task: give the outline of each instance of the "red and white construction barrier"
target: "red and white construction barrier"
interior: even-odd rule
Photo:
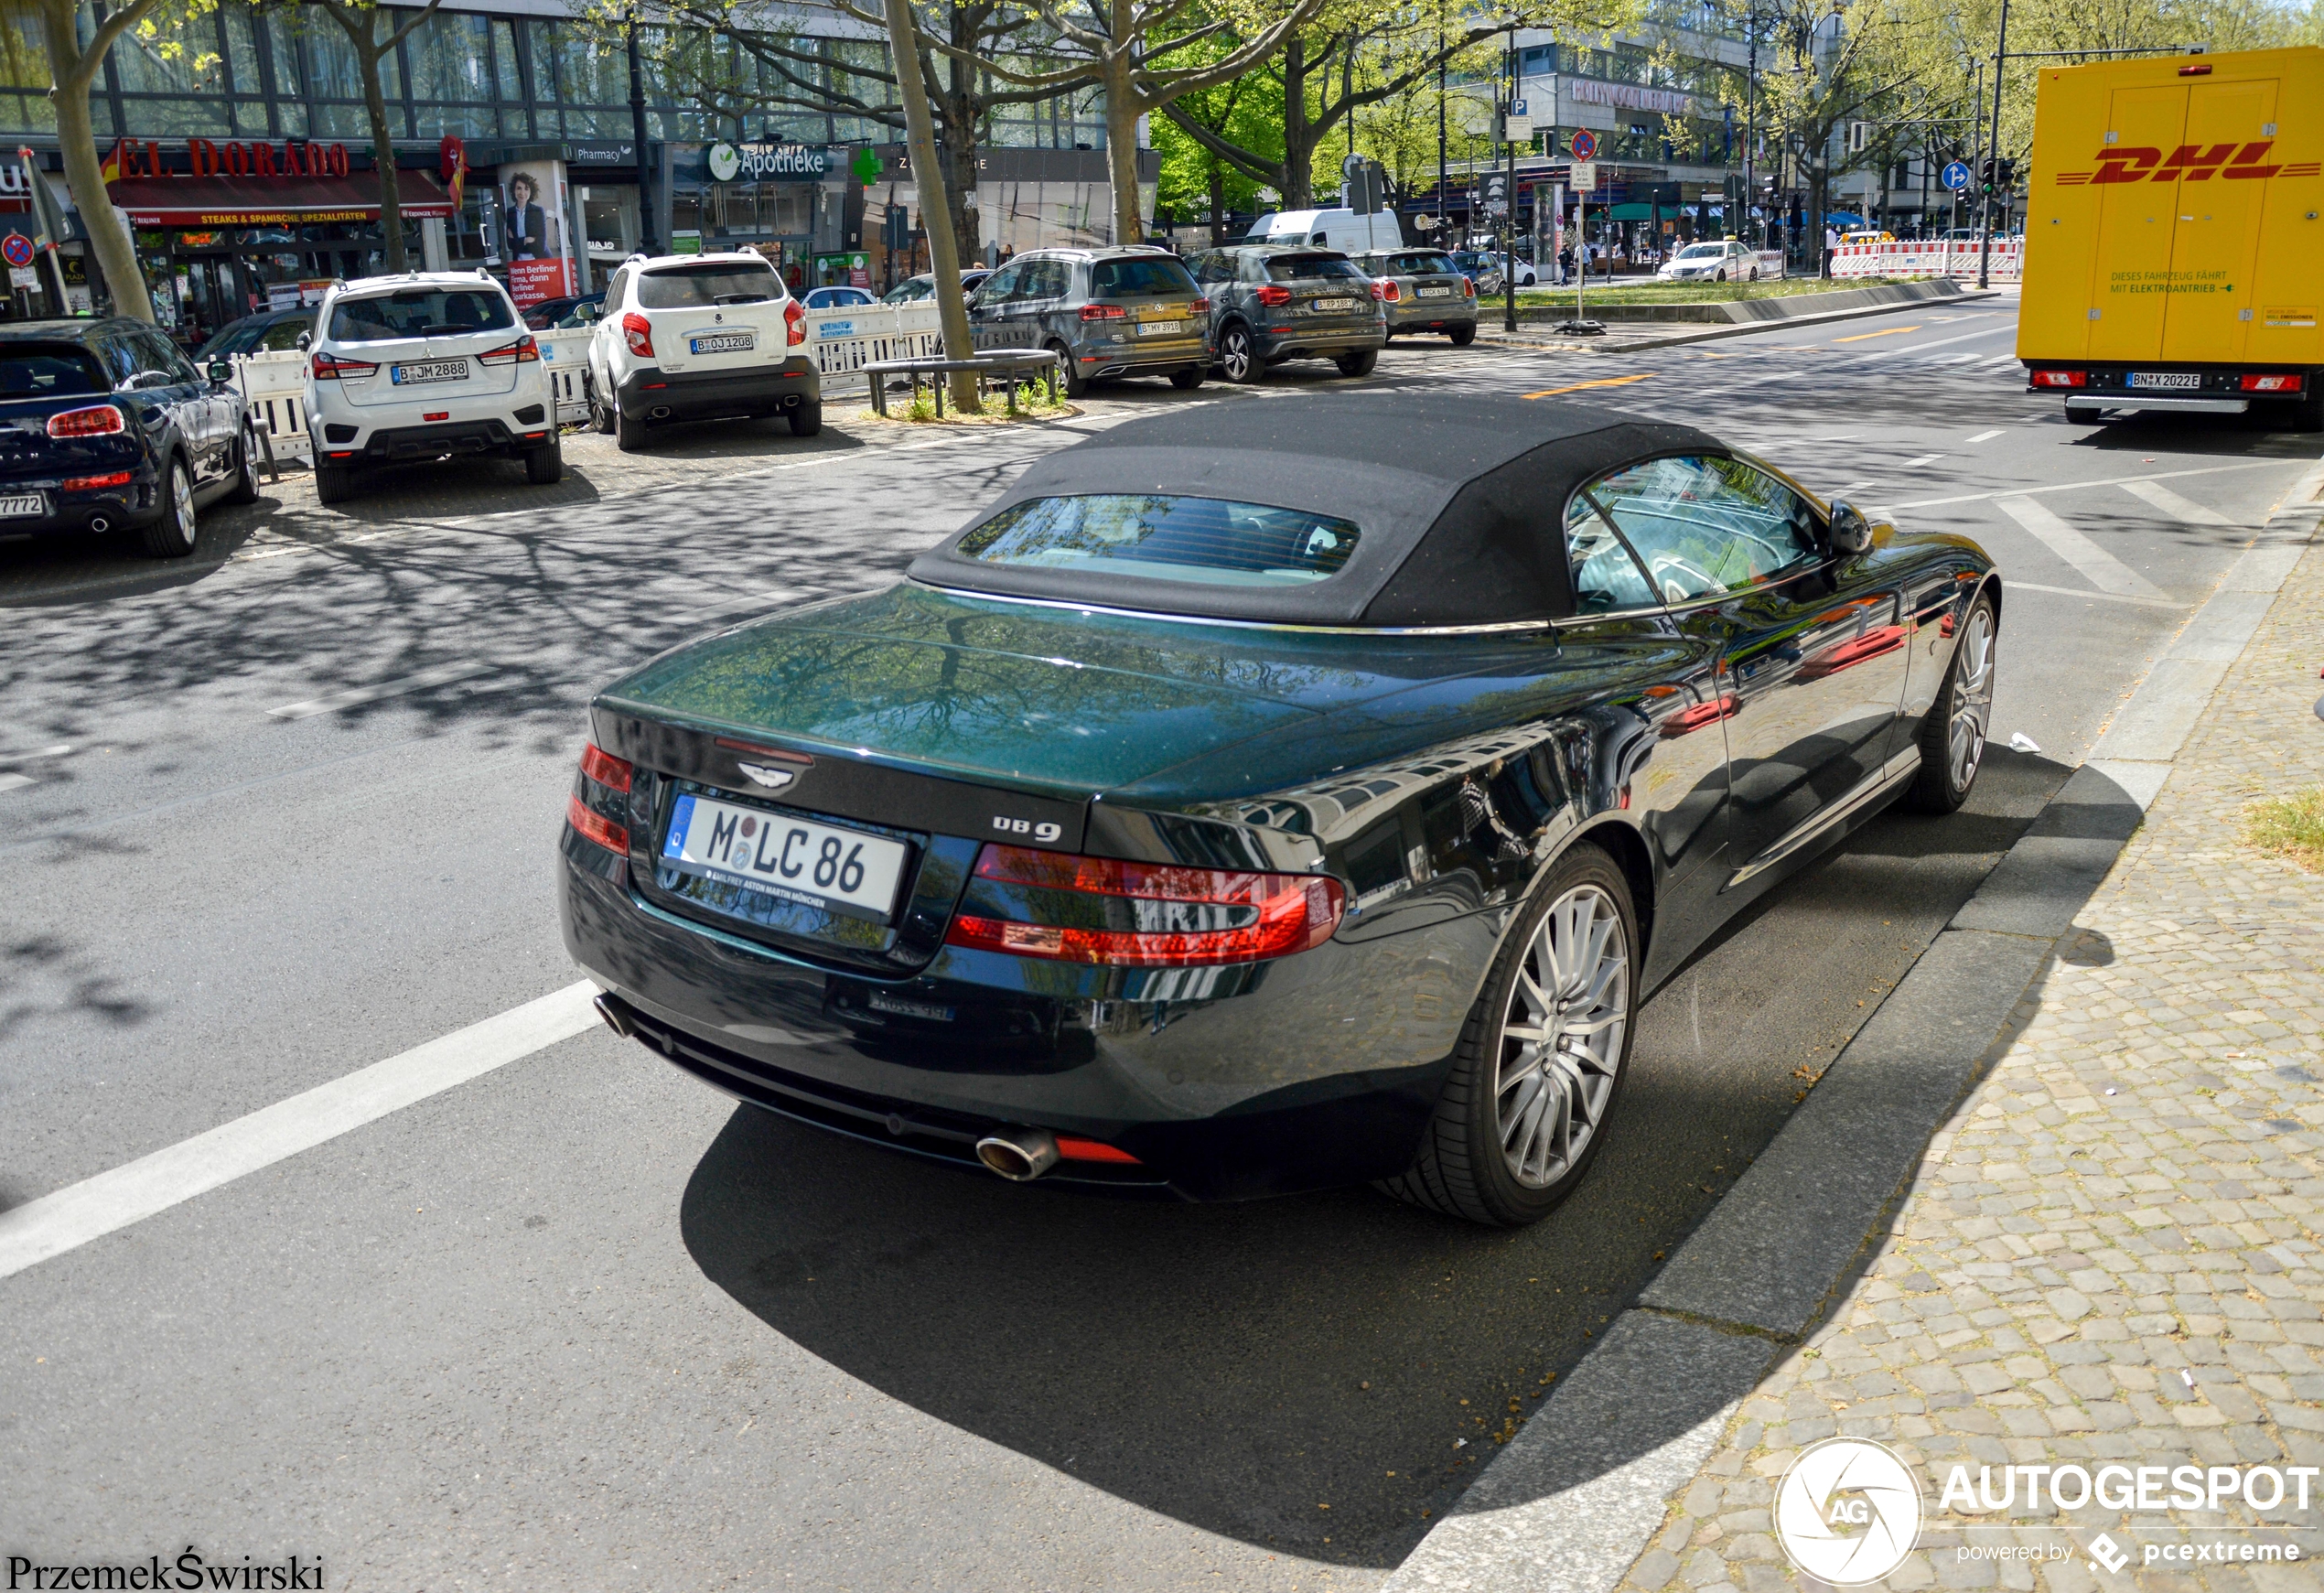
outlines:
[[[1948,276],[1963,280],[1974,280],[1980,270],[1981,245],[1975,239],[1874,243],[1841,244],[1834,252],[1830,272],[1834,278],[1863,277],[1926,278]],[[1996,238],[1992,242],[1988,274],[1992,281],[2018,281],[2022,278],[2023,240]]]

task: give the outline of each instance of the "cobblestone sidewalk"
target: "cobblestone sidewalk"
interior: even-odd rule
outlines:
[[[1666,1523],[1620,1585],[1629,1593],[1821,1587],[1793,1572],[1770,1532],[1775,1486],[1802,1446],[1838,1433],[1880,1439],[1917,1467],[1929,1490],[1921,1544],[1887,1587],[2144,1588],[2272,1593],[2324,1587],[2324,1479],[2295,1479],[2311,1508],[2256,1511],[2222,1498],[2221,1510],[2055,1511],[2050,1499],[1974,1514],[1941,1510],[1937,1489],[1953,1464],[1991,1469],[1997,1497],[2005,1465],[2324,1467],[2324,879],[2236,845],[2246,803],[2324,781],[2324,728],[2310,711],[2324,655],[2324,544],[2310,547],[2188,742],[2162,794],[1998,1041],[1997,1060],[1931,1145],[1895,1226],[1845,1299],[1746,1400],[1710,1462],[1672,1499]],[[2230,1562],[2144,1564],[2146,1545],[2227,1545]],[[2103,1530],[2133,1555],[2118,1575],[2093,1568],[2088,1546]],[[2300,1564],[2242,1563],[2244,1544],[2297,1544]],[[1964,1555],[2014,1543],[2067,1556],[2028,1562]]]

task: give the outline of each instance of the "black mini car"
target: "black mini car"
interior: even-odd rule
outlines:
[[[206,376],[156,328],[140,320],[38,320],[0,328],[0,537],[95,534],[132,530],[149,557],[184,557],[196,546],[198,506],[211,501],[248,503],[258,496],[245,403],[222,363]]]

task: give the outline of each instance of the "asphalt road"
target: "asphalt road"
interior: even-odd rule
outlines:
[[[1885,816],[1724,935],[1648,1006],[1608,1148],[1583,1190],[1551,1222],[1513,1235],[1452,1225],[1360,1189],[1236,1207],[1178,1208],[1066,1197],[882,1154],[734,1105],[595,1028],[0,1281],[0,1552],[49,1561],[321,1556],[336,1587],[1162,1588],[1372,1586],[1463,1490],[1511,1409],[1527,1412],[1779,1128],[1799,1095],[1994,864],[2322,443],[2221,421],[2073,425],[2020,389],[2006,298],[1623,357],[1399,346],[1361,385],[1296,366],[1259,391],[1204,389],[1204,402],[1329,404],[1351,386],[1587,395],[1709,425],[1829,491],[1985,543],[2008,580],[1995,730],[2041,750],[1996,749],[1970,807],[1946,822]],[[550,855],[593,685],[709,624],[781,601],[883,583],[1039,454],[1118,416],[1186,401],[1157,382],[1100,398],[1073,427],[828,439],[724,476],[449,522],[385,515],[361,533],[257,542],[228,522],[220,553],[164,586],[128,564],[12,552],[0,565],[0,1210],[41,1197],[570,985],[550,899]]]

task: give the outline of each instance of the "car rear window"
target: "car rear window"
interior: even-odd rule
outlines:
[[[0,349],[0,399],[94,394],[108,393],[111,387],[95,356],[75,346],[13,346]]]
[[[1175,259],[1128,259],[1100,262],[1092,267],[1092,296],[1099,299],[1142,295],[1187,296],[1197,292],[1194,282],[1181,264]]]
[[[517,322],[506,297],[490,288],[411,288],[388,294],[340,298],[334,307],[328,338],[337,342],[364,342],[512,328]]]
[[[1450,258],[1441,252],[1427,251],[1392,254],[1385,257],[1384,273],[1391,274],[1453,274],[1458,269]]]
[[[1335,279],[1362,280],[1362,274],[1350,259],[1335,255],[1293,255],[1269,258],[1266,263],[1269,278],[1276,282],[1325,278]]]
[[[780,282],[770,267],[718,264],[664,269],[644,273],[638,281],[638,303],[646,309],[665,309],[766,301],[784,296]]]
[[[1243,587],[1298,586],[1327,579],[1345,566],[1361,535],[1359,529],[1346,521],[1281,508],[1183,495],[1095,494],[1038,499],[1006,509],[963,538],[956,549],[962,556],[990,564],[1063,570],[1086,569],[1109,580],[1121,576]]]

